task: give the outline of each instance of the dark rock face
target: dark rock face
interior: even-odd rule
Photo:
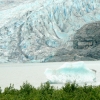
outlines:
[[[84,26],[80,29],[78,30],[74,37],[73,45],[74,49],[85,49],[98,46],[100,43],[100,22],[95,22],[97,23],[91,23]]]
[[[55,57],[54,57],[49,61],[57,61],[55,60],[56,58],[58,62],[59,61],[75,61],[84,60],[82,61],[91,60],[100,60],[100,22],[94,22],[96,23],[92,23],[84,25],[81,29],[80,28],[74,36],[73,41],[73,48],[72,50],[68,50],[62,49],[57,52]],[[58,57],[59,59],[57,59]],[[59,57],[58,56],[59,54]]]
[[[78,50],[81,49],[83,50],[81,51],[85,50],[84,57],[88,57],[99,60],[100,58],[100,22],[94,22],[96,23],[91,23],[84,26],[80,29],[78,30],[74,37],[73,46],[73,48]]]

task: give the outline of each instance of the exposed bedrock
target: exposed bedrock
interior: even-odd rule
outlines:
[[[78,49],[84,50],[84,57],[88,57],[99,60],[100,58],[100,21],[98,22],[92,23],[85,25],[80,29],[79,29],[75,35],[74,39],[73,44],[74,49],[80,50]]]
[[[92,23],[84,25],[82,28],[80,28],[74,36],[73,41],[73,49],[71,50],[66,50],[65,48],[58,50],[59,51],[55,54],[55,58],[54,56],[50,61],[75,61],[84,60],[82,61],[86,60],[84,61],[89,60],[100,60],[100,22],[94,22],[96,23]]]

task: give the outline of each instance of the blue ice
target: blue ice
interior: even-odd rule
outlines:
[[[95,82],[96,80],[96,73],[92,70],[91,70],[87,67],[85,66],[84,62],[80,61],[81,62],[67,62],[65,63],[60,67],[59,68],[54,70],[47,68],[44,73],[45,74],[47,78],[50,83],[59,83],[74,82],[75,81],[77,83],[82,83]]]

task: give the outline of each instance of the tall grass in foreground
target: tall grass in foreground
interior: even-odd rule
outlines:
[[[71,83],[66,83],[64,87],[63,85],[63,87],[59,89],[52,87],[54,86],[50,86],[50,85],[47,81],[45,84],[41,84],[41,86],[37,88],[33,87],[30,83],[26,82],[21,86],[20,85],[20,90],[15,89],[14,87],[15,86],[10,84],[10,86],[5,88],[3,92],[2,91],[1,87],[0,90],[0,100],[100,100],[100,86],[94,86],[96,87],[84,85],[83,87],[79,86],[75,83],[69,84]]]

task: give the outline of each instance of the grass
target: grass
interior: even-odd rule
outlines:
[[[41,86],[37,88],[36,88],[29,83],[28,82],[24,82],[22,86],[21,85],[19,90],[18,90],[13,87],[15,86],[10,84],[10,86],[5,88],[3,92],[2,91],[1,87],[0,90],[0,100],[100,100],[100,86],[89,86],[85,85],[82,87],[83,86],[79,86],[75,83],[69,84],[71,83],[66,83],[62,88],[58,89],[52,86],[50,86],[49,82],[44,83],[46,84],[41,84]]]

